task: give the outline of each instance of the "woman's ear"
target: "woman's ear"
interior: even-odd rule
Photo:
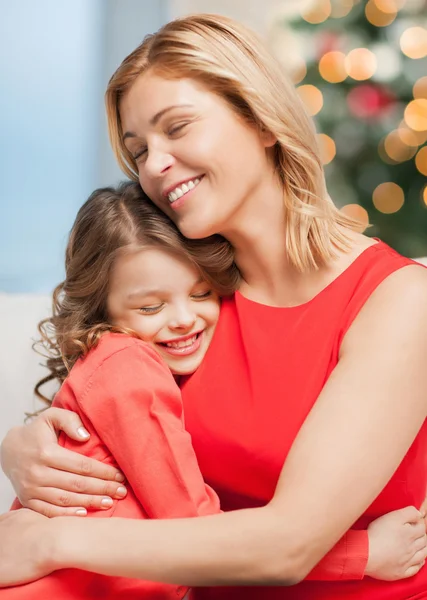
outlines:
[[[273,146],[277,143],[277,138],[268,130],[264,128],[261,128],[260,133],[261,139],[265,147],[265,148],[269,148]]]

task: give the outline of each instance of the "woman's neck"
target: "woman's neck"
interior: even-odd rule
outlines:
[[[282,188],[273,180],[264,184],[248,198],[243,208],[223,234],[235,248],[235,259],[243,278],[239,291],[248,298],[264,304],[276,306],[293,306],[305,303],[311,299],[332,281],[367,247],[375,242],[358,233],[349,231],[348,235],[351,241],[351,247],[348,252],[339,252],[336,260],[317,270],[301,273],[289,262],[286,253],[285,208]]]

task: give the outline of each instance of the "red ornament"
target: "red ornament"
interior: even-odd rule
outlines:
[[[394,106],[396,98],[386,87],[370,84],[363,84],[357,86],[350,90],[347,96],[347,101],[350,112],[356,117],[360,119],[369,119],[377,117]]]

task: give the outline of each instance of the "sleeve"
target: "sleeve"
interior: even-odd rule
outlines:
[[[363,579],[369,555],[369,547],[368,534],[367,530],[360,530],[350,529],[332,549],[323,558],[309,574],[305,580],[325,581],[350,580],[359,580]]]
[[[133,490],[137,498],[150,518],[164,518],[187,517],[217,513],[220,509],[218,496],[204,481],[193,449],[190,436],[184,427],[181,393],[170,371],[154,350],[141,342],[134,343],[112,354],[98,367],[85,391],[77,401],[81,411],[90,421],[96,432],[113,456]]]

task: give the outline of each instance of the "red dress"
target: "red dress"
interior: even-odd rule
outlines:
[[[223,302],[220,318],[213,341],[202,365],[196,373],[181,384],[187,425],[204,479],[219,493],[222,509],[230,510],[264,505],[272,498],[283,463],[300,428],[338,360],[340,345],[344,335],[370,295],[385,278],[396,270],[412,263],[409,259],[403,258],[385,244],[380,242],[365,250],[345,271],[311,301],[299,306],[288,308],[271,307],[248,300],[238,293]],[[414,577],[396,582],[382,582],[370,578],[354,581],[304,581],[294,587],[238,588],[197,589],[196,598],[247,600],[325,600],[354,598],[366,600],[395,600],[427,598],[427,566]],[[425,423],[398,469],[386,487],[355,525],[355,529],[363,529],[378,516],[409,505],[420,506],[424,499],[427,487],[427,427]]]

